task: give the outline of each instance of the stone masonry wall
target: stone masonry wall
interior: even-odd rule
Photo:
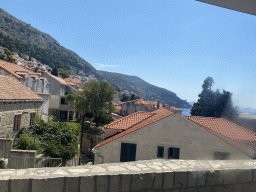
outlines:
[[[0,102],[0,137],[6,137],[7,134],[9,134],[13,136],[18,131],[14,131],[14,116],[17,115],[21,114],[21,123],[20,128],[24,126],[29,126],[30,124],[30,115],[31,113],[35,113],[35,109],[37,108],[39,109],[39,113],[41,112],[42,104],[42,102],[23,102],[17,101],[19,102]]]
[[[202,160],[149,160],[145,161],[139,161],[133,162],[74,167],[48,168],[22,169],[12,169],[0,171],[0,192],[6,191],[53,192],[77,192],[75,191],[84,192],[252,192],[256,191],[256,162],[251,160],[208,161]]]
[[[12,139],[2,138],[0,138],[0,158],[8,158],[10,155],[10,150],[12,149],[13,141]]]

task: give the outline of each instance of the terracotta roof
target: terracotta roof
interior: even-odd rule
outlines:
[[[139,112],[134,113],[117,120],[114,121],[108,125],[103,128],[105,129],[114,129],[125,130],[142,121],[153,115],[155,115],[154,113],[146,112],[139,111]]]
[[[136,122],[138,123],[134,124],[133,125],[122,132],[107,139],[99,143],[94,147],[95,149],[113,141],[137,130],[153,123],[169,116],[174,114],[175,113],[171,110],[163,108],[160,108],[160,109],[153,111],[155,112],[150,112],[151,116],[140,121],[136,120],[136,118],[131,116],[131,117],[134,121],[133,123]],[[126,118],[127,117],[129,117],[130,115],[117,120],[121,121],[124,120],[124,121],[129,122]],[[123,123],[121,124],[125,126],[123,127],[127,127],[125,123]],[[143,113],[147,113],[148,114],[147,112],[143,112]],[[140,115],[142,114],[138,114],[138,116]],[[131,122],[130,124],[132,124]]]
[[[14,78],[12,77],[0,75],[0,100],[37,100],[42,101],[43,99],[24,85]]]
[[[223,118],[206,117],[196,116],[183,116],[187,119],[205,128],[215,132],[228,138],[232,140],[243,142],[256,142],[256,138],[255,133],[245,128],[238,125]]]
[[[116,106],[114,107],[118,110],[121,110],[122,107],[120,106]]]
[[[65,78],[64,81],[67,82],[73,82],[75,84],[80,84],[83,82],[81,81],[77,78],[73,78],[67,77],[69,78]]]
[[[118,104],[112,101],[112,105],[117,106],[118,106]]]
[[[10,63],[11,62],[5,62],[7,61],[0,60],[0,67],[4,69],[16,77],[20,79],[23,78],[23,77],[19,75],[19,74],[23,73],[21,74],[27,73],[31,75],[35,74],[34,73],[28,70],[22,66]]]
[[[46,71],[47,74],[56,80],[60,83],[66,85],[68,84],[64,81],[65,80],[61,78],[53,75],[47,72]]]
[[[183,111],[181,109],[174,107],[170,106],[170,109],[172,109],[176,111]]]
[[[71,86],[75,86],[78,85],[72,82],[65,82],[69,85]]]

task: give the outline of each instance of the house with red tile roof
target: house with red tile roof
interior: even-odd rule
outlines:
[[[125,116],[136,112],[139,111],[151,112],[158,109],[159,108],[168,108],[176,112],[176,113],[180,113],[183,111],[177,108],[173,107],[172,107],[166,104],[163,104],[159,102],[151,101],[147,101],[140,99],[135,99],[137,100],[126,101],[128,102],[123,102],[121,105],[121,109],[119,113],[119,115]]]
[[[255,159],[256,149],[255,145],[256,137],[254,133],[225,119],[219,118],[192,117],[179,114],[170,109],[160,108],[152,112],[137,112],[122,118],[116,120],[110,124],[104,127],[105,139],[94,147],[93,151],[95,154],[95,164],[120,162],[155,159],[168,159],[201,160],[208,159],[206,160],[243,159]]]
[[[0,137],[6,137],[7,134],[14,136],[22,126],[28,126],[35,121],[35,114],[37,110],[41,116],[41,112],[43,100],[41,97],[21,83],[14,77],[0,75],[0,133]]]
[[[76,113],[71,101],[68,101],[67,96],[67,94],[71,94],[77,92],[77,89],[74,88],[68,84],[65,80],[60,77],[55,76],[47,72],[44,72],[42,76],[46,77],[51,84],[51,92],[50,90],[51,95],[49,105],[49,114],[51,114],[52,115],[54,120],[59,121],[74,121],[76,116]]]
[[[69,85],[77,89],[83,88],[82,87],[84,84],[84,82],[83,82],[77,78],[73,77],[67,77],[69,78],[65,78],[64,81]]]
[[[35,92],[41,97],[43,98],[42,111],[42,118],[46,121],[48,121],[48,113],[50,94],[50,87],[51,89],[50,83],[49,83],[47,78],[43,77],[39,73],[35,73],[22,66],[8,62],[1,60],[0,61],[0,75],[10,76],[15,78],[31,90]]]

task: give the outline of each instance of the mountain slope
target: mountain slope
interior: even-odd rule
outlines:
[[[147,100],[160,101],[163,103],[168,104],[172,106],[183,108],[187,108],[192,106],[184,100],[181,100],[176,94],[171,91],[152,85],[141,79],[139,77],[126,75],[118,73],[114,73],[102,71],[97,70],[95,74],[96,78],[100,80],[108,80],[111,85],[115,87],[115,89],[119,92],[127,92],[130,94],[135,93],[140,96],[144,99],[144,98]]]
[[[14,52],[22,53],[30,55],[45,64],[49,65],[51,67],[57,66],[65,69],[70,69],[71,66],[78,68],[83,69],[90,72],[96,69],[72,51],[67,49],[59,44],[56,40],[47,34],[40,31],[28,24],[14,17],[6,12],[0,8],[0,44],[5,47]]]
[[[67,49],[59,44],[56,40],[47,34],[40,31],[28,24],[12,16],[0,8],[0,46],[6,47],[13,52],[16,52],[21,55],[26,54],[31,56],[45,64],[49,65],[51,67],[57,66],[57,68],[70,69],[80,69],[84,71],[86,75],[94,74],[98,80],[103,80],[107,79],[116,89],[118,92],[135,93],[148,100],[159,101],[177,107],[191,107],[186,101],[182,100],[174,93],[165,89],[152,85],[135,76],[130,76],[121,74],[102,71],[98,71],[91,65],[72,51]]]

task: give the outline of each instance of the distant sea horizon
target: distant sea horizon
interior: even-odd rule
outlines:
[[[248,108],[241,108],[240,110],[239,108],[239,113],[242,114],[243,113],[247,113],[252,115],[256,115],[256,109]],[[188,116],[192,116],[190,114],[191,110],[192,106],[191,108],[178,108],[182,110],[182,115]]]
[[[182,110],[182,115],[188,116],[192,116],[190,114],[191,108],[178,108]]]

